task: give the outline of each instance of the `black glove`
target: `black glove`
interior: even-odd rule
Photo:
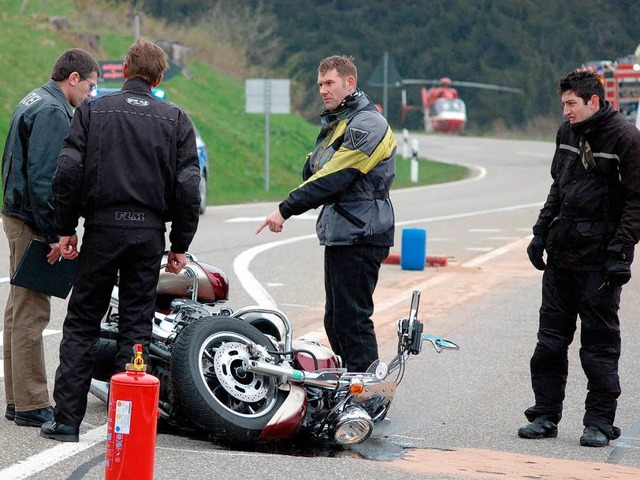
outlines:
[[[546,265],[543,259],[544,247],[545,247],[546,239],[541,235],[534,235],[534,236],[527,248],[527,253],[529,257],[530,261],[535,268],[539,270],[544,270]]]
[[[605,263],[606,275],[607,284],[612,288],[619,287],[629,282],[631,278],[631,266],[633,259],[633,249],[622,249],[624,250],[618,253],[611,254]]]

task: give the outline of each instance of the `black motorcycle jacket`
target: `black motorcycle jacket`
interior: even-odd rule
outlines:
[[[55,216],[60,235],[74,235],[79,216],[85,217],[85,226],[95,225],[124,228],[152,228],[164,230],[166,222],[171,222],[170,242],[172,252],[181,253],[186,251],[196,231],[199,217],[199,188],[200,174],[194,129],[188,116],[176,106],[152,96],[150,85],[139,77],[126,80],[121,91],[91,99],[78,107],[58,159],[58,165],[53,181]]]
[[[323,205],[317,221],[316,230],[321,245],[331,246],[336,245],[366,244],[392,247],[394,238],[394,213],[389,193],[395,174],[396,139],[387,122],[364,93],[358,90],[344,100],[341,106],[334,111],[325,111],[321,116],[321,130],[314,150],[308,157],[303,169],[303,183],[289,194],[288,198],[280,204],[279,209],[285,219]]]
[[[640,131],[607,103],[591,118],[572,126],[567,120],[559,128],[556,140],[556,149],[551,168],[553,182],[545,204],[533,229],[534,234],[545,237],[549,264],[564,268],[579,270],[600,270],[608,256],[632,251],[640,238]]]
[[[52,203],[51,179],[55,171],[57,158],[64,139],[68,132],[73,112],[73,108],[58,85],[54,80],[49,80],[45,85],[34,90],[22,99],[14,111],[9,128],[2,160],[3,214],[21,219],[35,231],[43,235],[48,244],[58,242]]]

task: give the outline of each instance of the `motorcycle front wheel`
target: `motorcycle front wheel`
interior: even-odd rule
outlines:
[[[248,345],[257,344],[269,348],[274,347],[259,330],[238,319],[220,316],[202,317],[182,329],[175,342],[171,358],[171,374],[175,393],[179,401],[179,408],[200,428],[210,433],[219,440],[234,443],[252,443],[258,441],[262,431],[285,400],[287,393],[278,389],[276,379],[272,377],[245,372],[240,369],[243,359],[249,358]]]

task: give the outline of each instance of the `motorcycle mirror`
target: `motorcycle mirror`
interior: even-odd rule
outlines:
[[[435,336],[425,333],[422,338],[427,341],[431,343],[437,353],[441,353],[442,350],[459,350],[459,346],[453,342],[452,342],[441,337]]]

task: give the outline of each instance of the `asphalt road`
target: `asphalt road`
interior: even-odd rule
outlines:
[[[537,441],[519,440],[515,431],[524,421],[523,411],[532,401],[527,364],[534,346],[541,275],[528,264],[524,250],[530,230],[551,182],[548,173],[553,145],[546,143],[435,136],[419,136],[421,156],[473,166],[474,177],[462,182],[392,192],[398,226],[395,251],[400,252],[403,227],[419,227],[427,230],[427,255],[448,257],[449,266],[408,272],[395,265],[384,265],[376,297],[376,326],[383,356],[394,350],[394,320],[407,314],[411,289],[422,290],[421,317],[430,333],[442,335],[460,344],[460,351],[437,354],[425,346],[422,354],[411,359],[389,418],[364,445],[345,450],[286,443],[253,451],[231,450],[204,440],[167,433],[158,434],[155,478],[283,479],[302,475],[319,479],[365,478],[370,479],[457,479],[548,478],[561,479],[640,478],[640,456],[636,447],[640,426],[637,409],[639,360],[634,348],[640,336],[638,281],[635,277],[622,293],[623,352],[620,368],[623,386],[617,421],[624,435],[607,448],[591,449],[578,446],[586,382],[579,366],[577,345],[573,345],[565,413],[557,439]],[[321,318],[323,300],[322,253],[314,234],[315,212],[287,221],[283,234],[253,233],[258,224],[276,205],[270,203],[208,208],[190,250],[200,259],[226,270],[231,282],[230,308],[236,309],[249,304],[275,305],[291,318],[296,334],[322,337]],[[2,419],[0,423],[0,479],[103,479],[105,405],[91,397],[79,444],[60,444],[40,438],[36,429],[20,427]],[[45,342],[51,389],[66,302],[54,299],[52,318]],[[0,281],[0,298],[6,299],[8,287],[5,280]],[[0,272],[8,272],[6,254],[0,257]],[[6,253],[5,236],[1,236],[0,249]]]

